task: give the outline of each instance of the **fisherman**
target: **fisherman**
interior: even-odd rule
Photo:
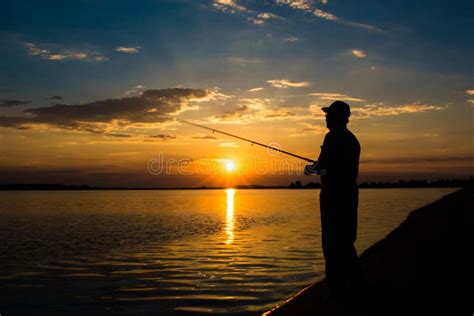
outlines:
[[[356,137],[347,127],[351,113],[349,105],[341,101],[336,101],[328,107],[323,107],[322,111],[326,112],[326,124],[329,131],[325,136],[318,161],[305,167],[305,174],[319,174],[321,178],[320,205],[322,234],[322,246],[326,264],[325,268],[329,291],[329,301],[346,302],[362,282],[361,273],[356,250],[354,244],[356,240],[357,228],[358,192],[357,181],[360,151],[360,145]]]

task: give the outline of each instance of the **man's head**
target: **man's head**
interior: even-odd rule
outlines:
[[[322,111],[326,113],[326,124],[329,129],[340,127],[345,127],[349,121],[350,114],[350,108],[348,104],[344,102],[340,101],[335,101],[328,107],[322,107]]]

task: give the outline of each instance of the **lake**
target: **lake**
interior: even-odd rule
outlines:
[[[68,191],[0,191],[0,313],[5,315],[26,314],[146,314],[175,315],[199,313],[248,315],[268,309],[324,275],[324,261],[320,242],[319,190],[299,190],[273,189],[251,190],[226,189],[222,190],[206,190]],[[363,251],[399,225],[411,211],[457,189],[360,189],[358,251]]]

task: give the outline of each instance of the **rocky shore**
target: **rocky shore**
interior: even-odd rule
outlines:
[[[360,259],[368,286],[356,296],[353,302],[342,304],[324,301],[327,294],[327,288],[325,280],[310,285],[272,310],[264,314],[273,316],[288,315],[402,315],[414,313],[422,315],[471,315],[474,311],[474,302],[471,296],[472,265],[470,259],[473,247],[471,234],[474,230],[472,218],[474,191],[471,186],[448,195],[437,201],[412,212],[402,224],[388,235],[361,254]]]

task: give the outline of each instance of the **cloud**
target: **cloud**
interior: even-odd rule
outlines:
[[[122,138],[128,138],[134,136],[130,134],[126,134],[112,133],[108,133],[104,135],[108,136]]]
[[[363,50],[359,50],[356,49],[352,50],[352,54],[356,57],[359,58],[363,58],[367,57],[367,55]]]
[[[256,17],[250,17],[249,16],[248,21],[256,25],[261,25],[265,24],[268,20],[272,19],[276,19],[281,18],[275,14],[267,12],[261,12],[263,13],[258,13]]]
[[[283,42],[292,43],[299,41],[299,38],[294,36],[292,36],[285,38],[283,41]]]
[[[370,31],[379,32],[383,31],[381,29],[375,26],[352,21],[350,20],[343,19],[334,15],[334,14],[318,9],[317,9],[312,12],[315,16],[326,20],[331,21],[348,26],[364,29]]]
[[[217,140],[219,139],[213,136],[207,135],[197,135],[192,137],[193,139],[210,140]]]
[[[135,95],[139,95],[144,91],[146,90],[146,86],[144,85],[137,85],[135,86],[129,90],[126,91],[124,95],[127,96]]]
[[[276,5],[284,5],[288,6],[293,9],[303,11],[319,18],[348,26],[353,27],[364,29],[370,31],[375,31],[379,32],[382,30],[377,27],[367,24],[360,23],[349,20],[344,19],[339,17],[332,13],[315,8],[316,3],[325,5],[329,2],[326,0],[319,1],[307,0],[276,0]]]
[[[249,89],[248,92],[255,92],[264,90],[264,88],[262,87],[257,87],[255,88]]]
[[[224,114],[211,117],[205,119],[205,122],[235,124],[247,124],[255,122],[270,121],[289,119],[296,119],[298,115],[294,108],[281,107],[280,104],[282,100],[263,98],[248,98],[238,100],[238,106],[232,110],[223,112]]]
[[[224,12],[230,13],[243,12],[247,12],[252,11],[243,6],[238,4],[235,0],[214,0],[213,4],[212,5],[213,7]]]
[[[470,90],[465,90],[465,93],[469,96],[474,96],[474,89]],[[474,98],[470,99],[468,99],[467,102],[474,106]]]
[[[351,112],[353,117],[358,118],[366,118],[382,116],[392,116],[404,114],[417,113],[421,113],[431,111],[439,111],[447,109],[447,106],[425,104],[415,103],[406,104],[393,106],[379,104],[371,104],[355,107],[351,107]]]
[[[339,18],[332,14],[321,10],[319,9],[317,9],[313,11],[313,14],[318,17],[326,20],[335,21],[339,19]]]
[[[57,95],[55,96],[53,96],[49,99],[54,100],[62,100],[63,98],[61,96]]]
[[[316,134],[323,134],[327,132],[327,128],[326,127],[321,125],[317,125],[305,122],[302,122],[298,124],[302,124],[300,125],[304,126],[303,131],[308,131],[312,132]]]
[[[120,46],[113,49],[117,52],[119,52],[127,54],[135,54],[139,52],[140,46],[132,47],[128,47]]]
[[[238,15],[244,17],[249,22],[255,25],[264,25],[268,21],[273,19],[281,18],[275,14],[267,12],[257,12],[246,7],[238,3],[237,0],[213,0],[212,7],[220,11],[225,13]]]
[[[290,8],[307,11],[311,11],[314,7],[314,5],[316,1],[312,0],[276,0],[276,4],[281,5],[286,5],[290,7]],[[327,0],[325,1],[317,1],[326,4]]]
[[[32,108],[25,110],[26,117],[0,117],[0,127],[9,127],[23,129],[33,129],[40,126],[46,127],[102,134],[106,134],[132,126],[156,128],[160,125],[173,120],[173,115],[184,110],[196,108],[192,103],[207,100],[219,99],[220,94],[213,90],[174,88],[171,89],[151,90],[145,90],[138,96],[96,101],[85,104],[55,104],[51,106]]]
[[[244,98],[239,100],[239,104],[243,105],[249,109],[254,110],[263,110],[268,108],[270,105],[276,101],[274,99],[266,98]]]
[[[234,109],[229,111],[225,111],[222,115],[215,117],[219,120],[224,121],[228,120],[237,119],[241,118],[244,114],[250,110],[247,106],[243,105],[242,106],[238,106],[238,107]]]
[[[353,27],[363,29],[368,31],[377,32],[383,32],[383,30],[377,27],[372,25],[355,22],[343,19],[338,19],[338,21],[341,25],[342,24]]]
[[[204,97],[192,99],[192,101],[199,103],[200,102],[205,102],[215,100],[225,100],[229,99],[233,97],[233,95],[227,95],[221,92],[220,93],[221,89],[217,87],[212,88],[204,90],[206,91],[206,95]]]
[[[348,96],[344,94],[336,93],[311,93],[308,95],[312,96],[316,96],[320,98],[322,100],[337,101],[335,100],[346,101],[357,102],[361,102],[365,101],[364,99],[356,98]]]
[[[15,100],[11,99],[8,99],[4,100],[0,100],[0,107],[12,107],[16,106],[25,105],[30,103],[30,101]]]
[[[224,143],[220,143],[219,145],[220,147],[237,148],[241,146],[237,143],[233,142],[222,142]]]
[[[267,12],[262,12],[257,15],[257,17],[264,20],[268,20],[273,18],[277,18],[279,17],[275,14]]]
[[[378,104],[369,104],[358,106],[351,106],[351,119],[362,119],[375,117],[390,116],[419,113],[434,111],[441,111],[449,108],[445,105],[436,105],[417,103],[412,103],[397,105],[385,105],[380,103]],[[322,106],[318,104],[311,104],[308,109],[314,119],[323,120],[326,115],[321,111]]]
[[[28,43],[24,43],[29,56],[36,56],[46,60],[55,61],[70,60],[96,62],[103,62],[108,60],[108,57],[96,52],[87,52],[79,51],[68,49],[63,50],[59,52],[53,52],[46,49],[40,48],[35,44],[26,42]]]
[[[212,118],[213,121],[218,122],[236,122],[247,121],[252,120],[255,112],[259,112],[259,114],[263,115],[270,114],[274,114],[273,112],[271,113],[268,112],[268,106],[275,102],[273,99],[261,98],[246,98],[238,100],[238,106],[231,110],[225,111],[224,114]]]
[[[309,82],[303,81],[301,82],[293,81],[285,79],[280,79],[276,80],[268,80],[267,83],[268,83],[273,87],[279,88],[298,87],[307,87],[309,86]]]
[[[383,32],[382,29],[379,28],[375,26],[368,24],[361,23],[348,20],[337,17],[336,18],[334,21],[340,24],[356,28],[359,28],[367,31],[378,32]]]
[[[172,139],[176,139],[176,137],[168,134],[156,134],[154,135],[148,135],[149,138],[160,139],[165,140]]]
[[[234,109],[226,111],[222,114],[204,118],[202,122],[195,123],[248,124],[258,122],[287,120],[303,124],[305,131],[311,131],[317,133],[321,133],[325,131],[324,126],[316,125],[308,122],[321,121],[325,119],[325,115],[321,110],[322,104],[312,104],[308,107],[293,107],[283,106],[283,100],[264,98],[249,98],[238,100],[237,105]],[[445,110],[448,106],[417,103],[411,103],[399,105],[385,105],[381,103],[377,104],[368,104],[360,106],[351,106],[351,119],[353,120],[377,117],[402,115]],[[364,101],[363,99],[353,98],[342,94],[330,93],[318,93],[315,95],[325,97],[331,101],[333,98],[350,100],[360,102]]]
[[[263,62],[263,60],[261,59],[254,59],[242,57],[238,57],[232,56],[234,57],[228,57],[227,60],[228,61],[232,63],[241,64],[241,65],[258,64]]]

